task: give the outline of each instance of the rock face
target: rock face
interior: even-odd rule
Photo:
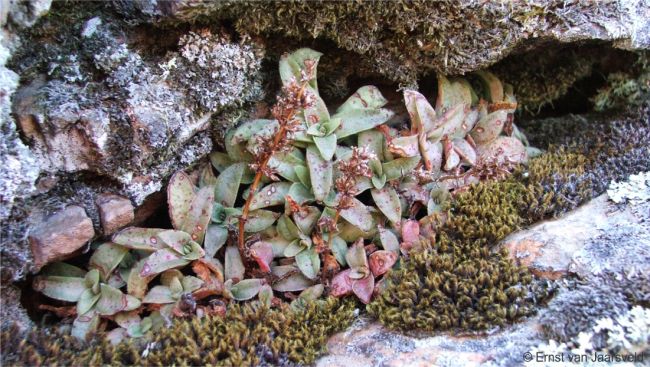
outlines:
[[[32,230],[29,235],[29,239],[30,245],[34,259],[34,266],[37,271],[47,264],[66,259],[74,255],[76,251],[83,247],[93,238],[95,234],[92,222],[85,213],[84,209],[78,206],[70,206],[48,218],[37,227]]]
[[[134,208],[129,199],[113,194],[101,194],[96,201],[99,212],[102,227],[104,235],[109,235],[133,222],[134,218]]]
[[[489,66],[512,53],[554,43],[571,43],[589,40],[609,41],[616,47],[628,49],[644,49],[650,47],[650,3],[646,0],[631,0],[616,2],[591,2],[546,0],[533,3],[519,2],[512,4],[466,0],[415,3],[406,1],[384,2],[314,2],[300,4],[281,2],[269,4],[224,1],[200,2],[181,0],[162,2],[152,0],[135,2],[114,0],[115,7],[125,14],[147,22],[175,22],[199,19],[204,20],[232,19],[240,32],[255,35],[274,33],[303,40],[323,38],[333,41],[338,47],[359,54],[364,67],[376,70],[392,79],[413,83],[417,74],[429,70],[451,74],[461,74]]]

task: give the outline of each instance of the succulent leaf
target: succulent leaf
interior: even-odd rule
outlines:
[[[308,60],[314,64],[314,68],[316,68],[322,53],[313,50],[308,48],[301,48],[289,54],[282,55],[279,64],[280,77],[284,86],[288,85],[293,80],[300,82],[301,78],[301,71],[305,69],[305,61]],[[317,80],[315,71],[312,79],[309,82],[309,86],[313,89],[317,91]]]
[[[347,266],[346,256],[348,249],[347,243],[341,238],[337,236],[333,236],[331,243],[331,247],[330,249],[337,260],[341,266]]]
[[[260,241],[258,241],[251,246],[250,250],[250,254],[252,258],[256,261],[260,268],[264,272],[270,272],[270,265],[273,260],[273,247],[271,243]]]
[[[207,186],[200,189],[196,195],[192,203],[180,229],[190,234],[191,239],[201,244],[203,242],[206,230],[211,218],[213,202],[215,198],[215,190],[214,186]]]
[[[292,292],[301,291],[313,285],[313,282],[304,276],[300,270],[295,265],[284,265],[272,267],[272,272],[279,280],[273,283],[272,287],[275,291],[284,292]]]
[[[140,275],[144,268],[147,260],[146,258],[137,262],[133,268],[130,272],[127,282],[127,293],[138,298],[143,298],[147,292],[148,284],[155,276],[155,274],[153,275],[144,276]]]
[[[240,280],[244,279],[245,268],[238,249],[236,246],[227,246],[225,254],[225,266],[224,275],[225,279],[230,280]]]
[[[272,211],[262,209],[258,209],[250,212],[244,227],[245,232],[253,233],[262,231],[270,227],[276,220],[280,215]]]
[[[274,296],[273,291],[273,290],[270,285],[266,284],[264,284],[260,289],[258,295],[259,301],[264,305],[269,308],[272,306]]]
[[[82,293],[85,289],[85,285],[84,278],[55,276],[38,276],[34,278],[33,287],[36,291],[40,292],[51,298],[63,301],[74,302],[78,301]]]
[[[391,222],[395,223],[399,223],[401,216],[402,210],[400,200],[398,195],[394,188],[387,186],[381,189],[372,189],[371,192],[372,197],[375,203],[380,210]]]
[[[352,269],[347,269],[340,272],[332,278],[331,285],[330,294],[331,296],[340,298],[349,295],[353,293],[352,284],[352,280],[348,277]]]
[[[222,246],[225,244],[228,237],[228,230],[224,226],[213,224],[209,224],[206,233],[204,243],[204,248],[207,258],[213,258]]]
[[[304,250],[308,247],[304,242],[298,239],[294,239],[294,240],[290,242],[288,246],[286,246],[283,253],[284,257],[293,257],[295,256]]]
[[[384,150],[384,135],[380,131],[374,130],[368,130],[362,132],[358,134],[357,142],[357,146],[362,147],[366,147],[368,151],[372,153],[376,156],[378,161],[384,160],[383,152]]]
[[[193,292],[198,289],[203,285],[204,281],[196,277],[192,276],[185,276],[180,279],[182,286],[184,292]]]
[[[87,272],[85,270],[69,264],[61,262],[55,262],[57,263],[48,264],[42,268],[39,274],[42,276],[51,276],[72,277],[83,278]]]
[[[372,253],[368,258],[369,267],[374,277],[380,276],[384,274],[390,270],[396,262],[398,257],[398,253],[393,251],[383,250],[379,250]]]
[[[292,184],[289,182],[276,182],[268,185],[258,191],[252,198],[250,206],[250,210],[254,210],[262,208],[284,204],[286,195],[287,195]]]
[[[225,207],[232,207],[237,199],[237,195],[244,171],[246,167],[246,163],[235,163],[224,170],[217,179],[217,182],[214,189],[214,200]]]
[[[454,149],[464,163],[471,165],[475,165],[477,157],[475,149],[464,139],[454,139],[452,143],[454,148]]]
[[[293,183],[290,187],[287,196],[289,196],[300,205],[310,202],[315,200],[315,198],[310,190],[301,183]]]
[[[119,265],[129,250],[122,246],[108,242],[100,245],[93,253],[89,261],[89,268],[98,270],[102,280],[106,281],[115,268]]]
[[[167,246],[175,251],[179,257],[180,256],[185,255],[186,251],[185,246],[191,242],[192,240],[191,236],[187,233],[183,231],[179,230],[167,230],[161,232],[157,235],[158,239]]]
[[[222,172],[228,167],[235,162],[230,158],[228,154],[220,152],[214,152],[209,155],[209,157],[212,165],[218,172]]]
[[[159,243],[157,235],[166,229],[129,227],[115,234],[112,239],[112,242],[130,249],[148,251],[155,251],[164,247],[164,244]]]
[[[360,279],[352,280],[352,290],[357,297],[365,304],[370,303],[374,290],[375,283],[374,276],[370,275]]]
[[[415,220],[407,220],[402,223],[401,231],[402,237],[402,241],[406,243],[414,243],[419,240],[420,228],[419,222]]]
[[[182,279],[184,276],[182,272],[180,270],[176,269],[171,269],[162,273],[160,277],[160,281],[162,285],[167,286],[169,287],[174,279],[175,278]]]
[[[507,120],[508,111],[502,110],[497,110],[480,119],[470,133],[473,140],[479,145],[487,143],[494,140],[500,135]]]
[[[167,286],[154,286],[146,295],[142,301],[142,303],[167,304],[176,302],[176,299],[172,295],[172,290]]]
[[[410,135],[396,138],[392,140],[388,147],[389,151],[396,157],[419,157],[420,152],[419,147],[418,135]]]
[[[322,201],[326,198],[330,191],[333,183],[333,166],[331,161],[324,160],[315,146],[311,145],[307,147],[306,154],[306,158],[309,170],[311,187],[317,201]]]
[[[366,253],[363,244],[363,240],[359,240],[352,245],[348,250],[346,254],[346,259],[347,263],[351,269],[363,268],[367,268],[368,266]]]
[[[382,164],[382,168],[387,180],[390,181],[401,177],[411,172],[418,165],[420,161],[420,156],[416,157],[400,158]]]
[[[324,160],[329,161],[333,158],[336,149],[337,143],[337,138],[336,134],[330,134],[322,137],[316,136],[313,137],[313,140],[321,155]]]
[[[243,301],[251,299],[257,295],[262,287],[265,283],[265,279],[246,279],[242,280],[235,284],[233,282],[230,278],[224,285],[229,292],[233,299],[239,301]]]
[[[411,122],[411,130],[419,134],[425,134],[437,127],[435,124],[436,120],[436,112],[423,95],[417,91],[411,90],[404,90],[404,97],[405,103]]]
[[[336,134],[339,140],[359,133],[363,131],[369,130],[384,123],[390,119],[395,114],[391,111],[386,109],[369,109],[367,110],[351,110],[342,112],[338,112],[331,118],[337,118],[341,119],[341,124],[336,131]]]
[[[395,252],[399,252],[400,247],[399,246],[399,241],[396,235],[390,230],[380,225],[379,230],[379,236],[382,247],[386,250]]]
[[[292,215],[296,225],[300,231],[304,234],[312,233],[312,231],[321,215],[320,211],[317,207],[309,206],[305,207],[303,211],[297,212]]]
[[[188,175],[184,171],[179,171],[172,175],[167,188],[168,202],[168,207],[171,221],[174,228],[180,228],[182,225],[193,201],[195,196],[195,189]]]
[[[304,166],[305,164],[304,157],[300,157],[298,149],[293,149],[291,153],[285,153],[283,152],[274,154],[269,161],[268,166],[284,178],[292,182],[301,182],[295,170],[296,166]]]
[[[123,294],[120,290],[109,286],[105,284],[100,284],[101,292],[101,296],[95,305],[95,310],[101,315],[115,315],[117,312],[134,310],[140,306],[141,302],[140,300],[132,296]]]
[[[341,217],[351,224],[357,227],[361,230],[365,232],[372,230],[375,226],[375,222],[367,206],[357,199],[353,198],[351,207],[341,210]]]
[[[206,164],[201,170],[201,172],[199,178],[199,187],[212,186],[216,185],[216,177],[213,172],[210,164]]]
[[[138,273],[142,277],[154,276],[166,270],[181,267],[189,264],[190,260],[184,258],[174,250],[170,248],[165,248],[155,252],[146,258],[141,271]]]
[[[295,255],[296,264],[303,274],[308,278],[313,280],[316,279],[320,270],[321,264],[320,258],[318,253],[315,248],[316,247],[311,247],[302,251]]]
[[[484,159],[495,159],[499,162],[503,162],[507,160],[514,163],[526,163],[528,159],[526,147],[516,138],[504,136],[501,136],[485,145],[477,145],[477,152],[478,156]]]
[[[85,340],[89,335],[95,333],[99,325],[100,319],[99,315],[96,311],[92,310],[85,314],[77,316],[73,323],[71,331],[71,335],[76,338],[80,340]]]
[[[350,111],[363,110],[375,110],[381,108],[388,102],[383,96],[377,87],[373,86],[362,86],[337,109],[337,114]]]
[[[504,100],[504,93],[503,86],[500,80],[493,74],[487,71],[479,71],[474,73],[483,84],[484,90],[486,93],[486,98],[490,103],[500,102]]]

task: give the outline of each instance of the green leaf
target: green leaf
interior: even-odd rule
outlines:
[[[277,232],[287,240],[290,241],[301,238],[301,234],[300,230],[296,225],[290,218],[285,215],[283,215],[278,219]]]
[[[427,133],[437,128],[436,123],[436,112],[424,96],[419,92],[412,90],[405,90],[404,95],[405,105],[410,116],[412,131],[419,133]]]
[[[300,183],[304,186],[309,189],[311,189],[311,183],[309,170],[306,166],[300,165],[296,165],[294,168],[295,173],[298,178]]]
[[[450,80],[442,75],[438,75],[438,98],[436,102],[436,109],[443,110],[443,111],[457,105],[461,105],[465,108],[471,106],[472,100],[472,93],[471,88],[468,83],[457,80]]]
[[[337,114],[350,111],[365,110],[375,110],[384,106],[388,101],[383,96],[377,87],[373,86],[364,86],[360,88],[341,105],[337,110]]]
[[[380,177],[373,175],[371,179],[372,186],[377,189],[382,189],[386,183],[387,179],[386,175],[382,173],[381,177]]]
[[[316,68],[322,53],[308,48],[301,48],[289,54],[282,55],[279,64],[279,70],[281,79],[284,87],[287,85],[293,80],[300,84],[301,76],[301,70],[305,70],[305,60],[311,60],[314,64],[314,68]],[[313,78],[308,82],[310,87],[315,90],[318,91],[316,73],[314,70]]]
[[[142,303],[147,303],[164,304],[173,303],[177,301],[172,295],[172,290],[167,286],[154,286],[147,294],[142,301]]]
[[[399,241],[396,235],[390,230],[380,225],[379,229],[379,236],[381,245],[383,249],[396,252],[400,252],[400,246]]]
[[[321,264],[319,255],[314,246],[303,251],[302,251],[295,256],[295,260],[298,267],[304,275],[308,278],[313,280],[316,279],[320,270]]]
[[[289,153],[277,153],[271,156],[271,157],[267,165],[281,176],[286,179],[293,182],[299,182],[299,178],[295,171],[296,166],[305,166],[304,156],[302,158],[299,149],[294,149]]]
[[[275,236],[264,240],[272,245],[273,255],[275,258],[280,257],[284,257],[284,252],[287,247],[290,243],[291,241],[287,240],[282,236],[278,234],[278,235]]]
[[[216,178],[212,170],[212,168],[210,164],[206,164],[201,171],[201,173],[199,179],[199,187],[212,186],[216,185]]]
[[[160,245],[157,235],[166,229],[129,227],[115,234],[112,239],[112,242],[130,249],[149,251],[155,251],[164,247],[162,243]]]
[[[346,260],[348,264],[351,269],[367,268],[368,266],[367,258],[365,250],[362,241],[358,241],[349,248],[346,254]]]
[[[300,230],[303,234],[307,234],[311,233],[321,215],[320,211],[317,207],[311,206],[307,206],[304,211],[294,213],[292,216],[294,220],[296,225]]]
[[[100,280],[100,274],[98,270],[96,269],[92,269],[85,275],[84,280],[84,284],[86,288],[92,288],[95,293],[99,293],[99,288],[98,288]]]
[[[326,198],[330,191],[333,183],[333,167],[332,162],[323,159],[315,146],[307,146],[306,156],[310,174],[311,186],[316,200],[322,201]]]
[[[91,310],[99,299],[101,294],[94,294],[91,289],[86,289],[81,295],[77,303],[77,314],[81,315]]]
[[[304,93],[306,94],[304,95],[313,94],[313,103],[302,111],[304,120],[308,126],[320,125],[320,124],[330,122],[330,116],[327,107],[322,99],[318,94],[317,90],[306,88]]]
[[[228,230],[223,226],[214,224],[210,224],[207,230],[204,242],[204,247],[207,257],[212,258],[216,255],[217,251],[225,244],[228,237]]]
[[[229,278],[224,284],[226,288],[230,293],[234,299],[239,301],[243,301],[251,299],[257,295],[262,287],[265,283],[265,279],[244,279],[233,285],[233,281]]]
[[[293,257],[297,255],[301,252],[305,250],[308,246],[306,246],[304,242],[298,239],[294,239],[296,240],[291,241],[288,246],[284,249],[284,254],[283,252],[284,257]]]
[[[495,158],[501,162],[508,160],[515,163],[526,163],[528,159],[526,147],[516,138],[504,136],[501,136],[485,145],[477,145],[477,153],[479,157],[485,160]]]
[[[243,144],[234,141],[234,136],[237,130],[238,129],[230,129],[226,134],[224,141],[225,148],[230,159],[234,162],[251,162],[253,157],[252,154],[245,149]],[[260,127],[264,124],[260,123]]]
[[[162,285],[167,286],[169,287],[172,283],[174,279],[175,278],[182,279],[184,276],[182,272],[180,270],[176,269],[171,269],[162,273],[160,277],[160,281]]]
[[[262,231],[266,229],[272,225],[276,220],[279,216],[279,214],[271,211],[262,209],[249,212],[249,216],[245,223],[244,228],[245,232],[253,233]]]
[[[411,135],[409,136],[404,136],[393,139],[389,145],[389,149],[391,153],[398,157],[419,157],[420,154],[419,147],[418,135]]]
[[[203,243],[205,232],[210,221],[212,213],[212,207],[215,196],[215,190],[213,186],[206,186],[199,190],[190,207],[186,217],[180,229],[190,234],[192,239],[198,243]]]
[[[331,243],[331,250],[333,254],[342,267],[347,266],[347,262],[345,258],[346,252],[347,254],[348,248],[347,243],[341,238],[337,236],[333,236]]]
[[[387,186],[382,189],[372,189],[371,192],[372,197],[375,203],[380,210],[391,222],[395,223],[399,223],[401,219],[401,214],[402,210],[400,200],[396,190],[389,186]]]
[[[225,207],[233,207],[236,200],[239,188],[246,165],[245,163],[235,163],[222,172],[217,179],[217,183],[214,190],[214,200]]]
[[[351,207],[343,210],[342,209],[340,213],[342,218],[351,224],[366,232],[371,230],[375,227],[375,222],[367,207],[363,203],[357,199],[353,198]]]
[[[273,297],[274,297],[273,291],[270,285],[266,284],[264,284],[260,289],[258,293],[258,298],[262,304],[269,308],[272,306]]]
[[[225,268],[224,273],[225,279],[232,280],[243,280],[245,272],[245,268],[238,249],[236,246],[227,246],[225,254]]]
[[[205,253],[202,247],[197,243],[193,241],[192,241],[185,245],[184,248],[185,254],[183,255],[183,259],[193,261],[193,260],[197,260],[205,256]]]
[[[341,119],[341,124],[336,131],[336,134],[339,140],[349,136],[357,134],[363,131],[369,130],[384,123],[390,119],[395,114],[391,111],[386,109],[378,109],[374,110],[352,110],[339,113],[338,112],[331,118],[337,118]]]
[[[184,292],[193,292],[198,289],[204,284],[203,280],[193,276],[185,276],[181,279],[182,287]]]
[[[105,284],[101,284],[101,296],[94,307],[100,315],[115,315],[117,312],[134,310],[140,306],[141,302],[140,300],[132,296],[123,294],[120,290],[109,286]]]
[[[272,284],[272,288],[276,291],[283,292],[290,292],[301,291],[313,285],[313,281],[305,277],[299,269],[292,265],[284,265],[282,266],[278,266],[272,267],[272,273],[280,279],[283,279]]]
[[[310,287],[301,292],[297,299],[293,300],[291,303],[291,308],[294,310],[299,310],[304,309],[304,306],[309,302],[314,301],[321,297],[323,293],[325,288],[322,284],[317,284]]]
[[[301,183],[293,183],[290,187],[287,195],[291,197],[294,200],[300,205],[302,205],[308,202],[314,201],[315,199],[311,191]]]
[[[55,263],[49,264],[42,268],[39,275],[44,276],[51,276],[72,277],[83,278],[87,272],[85,270],[69,264],[61,262],[57,262]]]
[[[331,134],[323,137],[315,136],[313,138],[314,142],[320,153],[322,158],[327,161],[330,161],[333,157],[336,149],[337,143],[337,138],[336,134]]]
[[[182,171],[177,171],[171,178],[167,187],[168,207],[171,221],[174,228],[180,228],[185,219],[186,216],[195,197],[194,185],[192,183],[188,175]]]
[[[154,276],[166,270],[181,267],[187,265],[190,261],[183,258],[174,250],[166,248],[155,252],[145,259],[145,262],[139,275],[142,277]]]
[[[115,268],[119,265],[129,250],[122,246],[108,242],[100,245],[93,253],[89,261],[89,268],[94,268],[99,270],[100,276],[103,281],[106,281]]]
[[[228,167],[235,162],[225,153],[219,152],[212,152],[209,156],[211,162],[213,166],[217,171],[222,172]]]
[[[411,172],[418,164],[421,158],[419,157],[399,158],[382,164],[382,168],[387,180],[390,181],[401,177]]]
[[[286,195],[287,195],[292,184],[288,182],[276,182],[268,185],[259,190],[252,198],[250,206],[250,210],[254,210],[262,208],[284,204]]]
[[[76,302],[86,288],[85,285],[84,278],[53,276],[38,276],[34,279],[32,287],[36,290],[51,298],[63,301]]]
[[[177,256],[181,256],[186,254],[185,245],[189,244],[192,240],[191,236],[187,233],[183,231],[177,230],[165,230],[167,231],[160,232],[157,236],[160,241],[170,248],[177,252]]]

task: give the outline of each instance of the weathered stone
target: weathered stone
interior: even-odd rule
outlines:
[[[51,216],[38,226],[30,231],[29,240],[34,259],[34,266],[37,270],[41,268],[45,265],[53,262],[63,260],[72,256],[92,239],[95,234],[92,222],[85,213],[84,209],[78,206],[70,206]]]
[[[24,308],[20,304],[21,291],[13,285],[3,284],[0,288],[0,301],[1,305],[0,310],[0,329],[4,330],[7,326],[16,325],[20,331],[25,331],[30,329],[33,325],[33,324]]]
[[[514,233],[506,238],[501,245],[509,250],[510,256],[515,262],[528,266],[535,275],[549,279],[557,279],[567,275],[574,260],[574,256],[586,257],[582,254],[589,243],[595,241],[604,233],[622,226],[629,229],[641,222],[642,218],[635,215],[630,208],[618,211],[614,204],[609,201],[607,195],[602,195],[564,217],[540,223],[528,229]],[[601,261],[607,261],[603,255]],[[601,266],[596,263],[589,266]],[[616,251],[615,246],[609,251]],[[630,234],[628,229],[625,233]]]
[[[134,209],[130,200],[121,196],[112,194],[100,194],[96,201],[99,212],[104,235],[109,235],[129,224],[134,220]]]

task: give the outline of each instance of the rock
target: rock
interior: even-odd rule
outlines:
[[[24,308],[20,305],[21,292],[18,288],[12,285],[4,284],[0,287],[0,300],[1,304],[0,311],[0,329],[5,330],[5,328],[12,325],[16,325],[19,331],[23,332],[32,328],[33,324]]]
[[[601,195],[569,214],[561,218],[540,223],[522,231],[512,234],[502,241],[501,246],[508,249],[511,257],[515,262],[525,265],[537,276],[549,279],[557,279],[567,275],[575,261],[583,263],[585,247],[606,233],[621,227],[627,228],[621,232],[619,236],[629,236],[631,227],[636,226],[643,221],[643,217],[635,215],[630,207],[619,211],[608,199],[607,195]],[[597,264],[592,261],[587,261],[593,266],[604,266],[604,262],[609,261],[605,256],[600,256],[601,262]],[[609,251],[613,252],[621,242],[617,242]],[[631,250],[625,250],[620,246],[622,252]]]
[[[50,263],[63,260],[75,255],[76,251],[83,247],[94,237],[95,233],[92,222],[85,213],[84,209],[78,206],[70,206],[46,219],[42,224],[30,231],[29,236],[29,240],[34,260],[34,266],[37,270]]]
[[[131,223],[134,219],[134,209],[130,200],[121,196],[112,194],[102,194],[97,198],[96,202],[99,212],[104,235],[109,235]]]
[[[558,45],[590,41],[608,41],[615,47],[626,49],[647,49],[650,45],[650,5],[647,0],[630,0],[618,2],[593,2],[546,0],[534,3],[519,2],[505,6],[497,2],[479,2],[468,0],[456,2],[432,2],[415,3],[403,1],[363,3],[327,3],[313,2],[305,4],[283,3],[262,4],[253,2],[201,2],[179,0],[167,2],[148,0],[135,3],[115,0],[113,6],[124,15],[145,22],[175,24],[199,19],[231,20],[240,32],[252,35],[282,35],[303,40],[324,39],[334,42],[340,49],[352,51],[360,57],[354,62],[361,68],[370,68],[396,80],[414,83],[417,75],[432,69],[445,74],[462,74],[484,68],[511,54],[540,47],[546,50],[550,44]]]

